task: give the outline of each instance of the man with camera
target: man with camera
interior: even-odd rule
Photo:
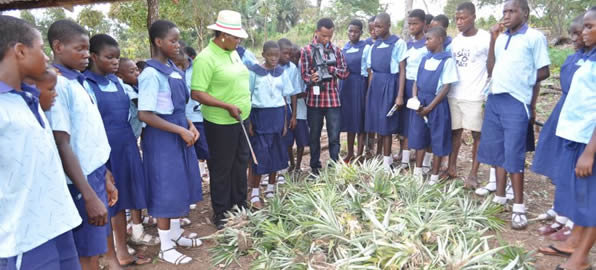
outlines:
[[[349,74],[341,49],[332,44],[331,41],[334,31],[334,24],[332,20],[328,18],[323,18],[318,21],[315,33],[315,37],[311,43],[302,49],[300,64],[302,77],[306,84],[307,119],[310,130],[310,150],[311,159],[310,164],[313,174],[317,175],[321,167],[320,158],[320,138],[324,119],[326,123],[329,147],[330,160],[337,161],[339,156],[340,146],[339,138],[340,132],[340,119],[341,115],[338,83],[338,79],[346,79]]]

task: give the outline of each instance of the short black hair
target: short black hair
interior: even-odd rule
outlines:
[[[527,0],[508,0],[507,2],[511,1],[517,3],[518,5],[525,14],[529,17],[529,11],[530,13],[529,5]],[[526,19],[528,19],[527,17]]]
[[[193,58],[196,57],[197,54],[195,49],[189,46],[185,46],[183,49],[184,53],[189,57]]]
[[[474,15],[476,10],[475,7],[475,5],[471,2],[464,2],[457,5],[456,10],[456,11],[460,11],[467,10],[471,13],[470,14]]]
[[[137,61],[136,64],[137,67],[141,72],[147,65],[146,61],[140,60],[141,61]]]
[[[177,27],[173,22],[166,20],[157,20],[151,24],[149,31],[149,35],[151,43],[156,46],[155,39],[160,38],[164,39],[169,30],[173,28],[177,28]]]
[[[435,36],[442,37],[440,38],[446,39],[447,35],[446,30],[442,27],[435,26],[437,27],[433,27],[427,31],[427,35],[428,34]]]
[[[428,26],[430,24],[434,17],[434,16],[430,14],[426,14],[425,17],[425,21]]]
[[[332,20],[329,18],[322,18],[317,22],[317,26],[316,30],[318,31],[322,29],[323,27],[329,29],[330,29],[334,28],[334,24]]]
[[[97,34],[93,36],[92,36],[90,40],[90,46],[89,50],[91,54],[92,53],[99,54],[102,49],[108,46],[120,47],[118,43],[115,39],[110,36],[106,34]]]
[[[376,18],[376,16],[373,16],[369,18],[368,21],[369,24],[374,22]]]
[[[87,31],[81,26],[75,22],[71,20],[67,19],[62,19],[64,20],[59,20],[55,22],[49,27],[47,36],[50,46],[53,50],[53,44],[55,40],[65,43],[69,42],[76,35],[89,35]]]
[[[268,41],[263,44],[263,53],[264,53],[271,49],[280,49],[280,47],[277,42],[273,41]]]
[[[119,60],[120,65],[122,65],[122,63],[129,61],[130,61],[134,62],[132,63],[135,64],[134,61],[132,61],[132,59],[124,57],[121,57]]]
[[[447,16],[443,14],[442,14],[435,16],[432,20],[432,21],[436,21],[440,23],[445,29],[447,29],[449,25],[449,20]]]
[[[381,13],[376,16],[376,20],[380,20],[379,21],[388,25],[391,25],[391,18],[389,14],[384,12],[382,13]]]
[[[362,32],[363,28],[363,24],[361,20],[358,19],[354,19],[350,21],[349,25],[353,25],[359,27]]]
[[[36,37],[35,32],[37,31],[32,25],[21,19],[9,16],[4,15],[0,15],[0,25],[3,25],[0,28],[0,61],[3,60],[7,50],[11,47],[18,43],[21,43],[29,47],[33,47],[33,42]]]
[[[425,13],[422,9],[415,9],[411,11],[410,12],[408,15],[409,18],[418,18],[421,22],[426,23],[425,18],[426,14]]]
[[[288,39],[286,38],[282,38],[277,41],[277,43],[280,49],[285,48],[289,48],[291,49],[293,47],[293,43]]]

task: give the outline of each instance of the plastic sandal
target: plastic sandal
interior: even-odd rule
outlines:
[[[146,233],[144,230],[139,239],[138,238],[130,237],[130,242],[136,245],[140,245],[153,246],[160,244],[160,238]]]
[[[177,246],[186,247],[198,247],[202,245],[202,241],[200,239],[194,238],[188,238],[183,236],[185,235],[181,234],[176,240],[172,239],[171,239]],[[191,241],[191,245],[190,246],[186,245],[183,245],[179,243],[180,239],[184,238],[183,237]]]
[[[169,248],[171,249],[164,250],[160,250],[158,256],[159,260],[176,265],[186,264],[191,262],[192,260],[193,259],[189,257],[183,254],[182,254],[177,258],[173,261],[167,261],[164,256],[164,253],[169,251],[171,250],[175,250],[175,248]],[[188,258],[190,260],[185,260]]]
[[[528,223],[526,215],[526,213],[522,212],[513,212],[512,215],[512,219],[511,228],[515,230],[523,230],[527,228]]]

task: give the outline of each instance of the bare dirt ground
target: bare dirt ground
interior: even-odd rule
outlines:
[[[539,227],[547,223],[531,222],[527,229],[523,231],[514,231],[509,228],[510,212],[504,212],[501,217],[507,222],[504,232],[493,232],[500,241],[524,247],[528,252],[534,252],[535,264],[535,269],[554,269],[556,265],[564,262],[564,258],[547,256],[535,252],[538,247],[546,246],[552,242],[544,237],[539,235],[537,231]],[[526,173],[525,184],[525,198],[529,220],[548,210],[552,204],[554,189],[549,179],[535,174],[528,169]],[[175,266],[161,262],[155,259],[152,264],[134,268],[143,269],[161,270],[170,269],[219,269],[223,267],[212,265],[208,250],[216,244],[208,240],[201,247],[190,249],[179,249],[185,254],[193,258],[193,263],[182,266]],[[184,229],[195,232],[202,236],[207,236],[217,231],[211,221],[212,212],[207,182],[203,188],[204,194],[204,200],[198,204],[197,209],[191,211],[190,218],[193,223]],[[471,163],[471,145],[472,139],[470,134],[466,132],[464,136],[464,143],[460,152],[458,166],[458,173],[460,177],[468,174]],[[537,120],[544,123],[558,99],[559,94],[549,94],[540,96],[537,112]],[[247,256],[239,259],[238,264],[234,264],[226,269],[248,269],[252,258]],[[140,253],[150,257],[156,257],[158,252],[158,246],[146,248],[142,247],[137,247]],[[482,164],[479,175],[479,182],[488,180],[489,167]],[[302,164],[303,170],[307,170],[310,155],[306,154]],[[323,163],[329,158],[325,147],[321,156]],[[526,164],[528,168],[533,158],[533,153],[527,155]],[[342,153],[345,147],[345,134],[342,134]],[[327,145],[325,133],[323,134],[322,143],[323,147]],[[398,144],[393,142],[394,153],[398,152]],[[596,261],[596,255],[593,250],[591,258],[593,262]],[[156,228],[149,228],[149,232],[156,235]],[[459,178],[452,181],[464,181]],[[537,136],[539,131],[537,127],[536,132]]]

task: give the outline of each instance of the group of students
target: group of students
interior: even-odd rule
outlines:
[[[34,27],[17,18],[0,15],[0,139],[3,182],[0,209],[0,269],[99,269],[99,255],[105,254],[109,268],[150,263],[151,259],[133,255],[127,244],[127,209],[131,215],[131,241],[137,244],[160,245],[159,259],[177,265],[193,260],[175,248],[201,246],[197,233],[186,232],[180,227],[191,206],[202,200],[201,174],[198,161],[212,158],[203,134],[202,105],[195,99],[194,78],[206,77],[204,70],[193,59],[195,51],[180,44],[180,32],[174,23],[158,19],[148,30],[154,57],[143,62],[142,73],[131,59],[121,58],[117,41],[105,33],[89,37],[85,29],[70,20],[58,20],[49,27],[47,39],[54,55],[51,67],[47,67],[41,34]],[[430,170],[430,184],[439,182],[441,159],[449,156],[449,168],[443,175],[454,176],[462,129],[471,129],[474,139],[474,164],[465,184],[475,187],[479,162],[489,164],[496,175],[476,193],[485,194],[495,191],[494,203],[506,204],[507,173],[511,178],[513,193],[512,228],[521,230],[527,226],[523,196],[523,173],[540,81],[547,78],[549,62],[545,36],[527,25],[529,10],[526,0],[511,0],[504,3],[503,22],[487,32],[474,27],[475,7],[470,1],[457,6],[456,21],[460,34],[452,39],[447,36],[448,17],[436,15],[429,24],[424,10],[412,10],[407,17],[412,40],[407,42],[390,32],[390,16],[383,12],[369,21],[370,38],[362,41],[363,24],[355,19],[348,27],[349,43],[339,52],[338,67],[328,68],[339,79],[340,129],[348,134],[348,162],[363,154],[366,138],[378,137],[377,153],[383,155],[383,168],[392,171],[391,138],[396,133],[401,140],[401,169],[409,167],[411,149],[417,150],[413,174],[421,179]],[[596,149],[596,55],[596,11],[593,7],[571,25],[577,52],[568,58],[561,70],[562,97],[540,135],[533,170],[551,178],[556,187],[554,210],[557,223],[541,229],[546,235],[562,230],[565,216],[575,224],[566,242],[541,249],[544,254],[571,256],[561,269],[586,269],[588,252],[596,239],[594,176],[593,172]],[[310,110],[325,96],[333,81],[320,89],[312,86],[320,75],[303,63],[313,47],[300,49],[287,39],[264,43],[261,63],[246,49],[234,45],[232,57],[239,57],[247,70],[251,113],[243,115],[253,153],[248,170],[249,200],[252,207],[262,208],[260,189],[262,175],[267,175],[265,197],[273,197],[280,170],[299,170],[304,146],[313,145],[313,126],[321,136],[322,117]],[[145,233],[143,224],[154,219],[141,217],[143,208],[157,221],[158,238]],[[328,19],[316,27],[327,47],[334,30]],[[292,156],[294,141],[299,148],[296,162]],[[352,151],[357,133],[358,152]],[[142,159],[137,140],[141,135]]]

